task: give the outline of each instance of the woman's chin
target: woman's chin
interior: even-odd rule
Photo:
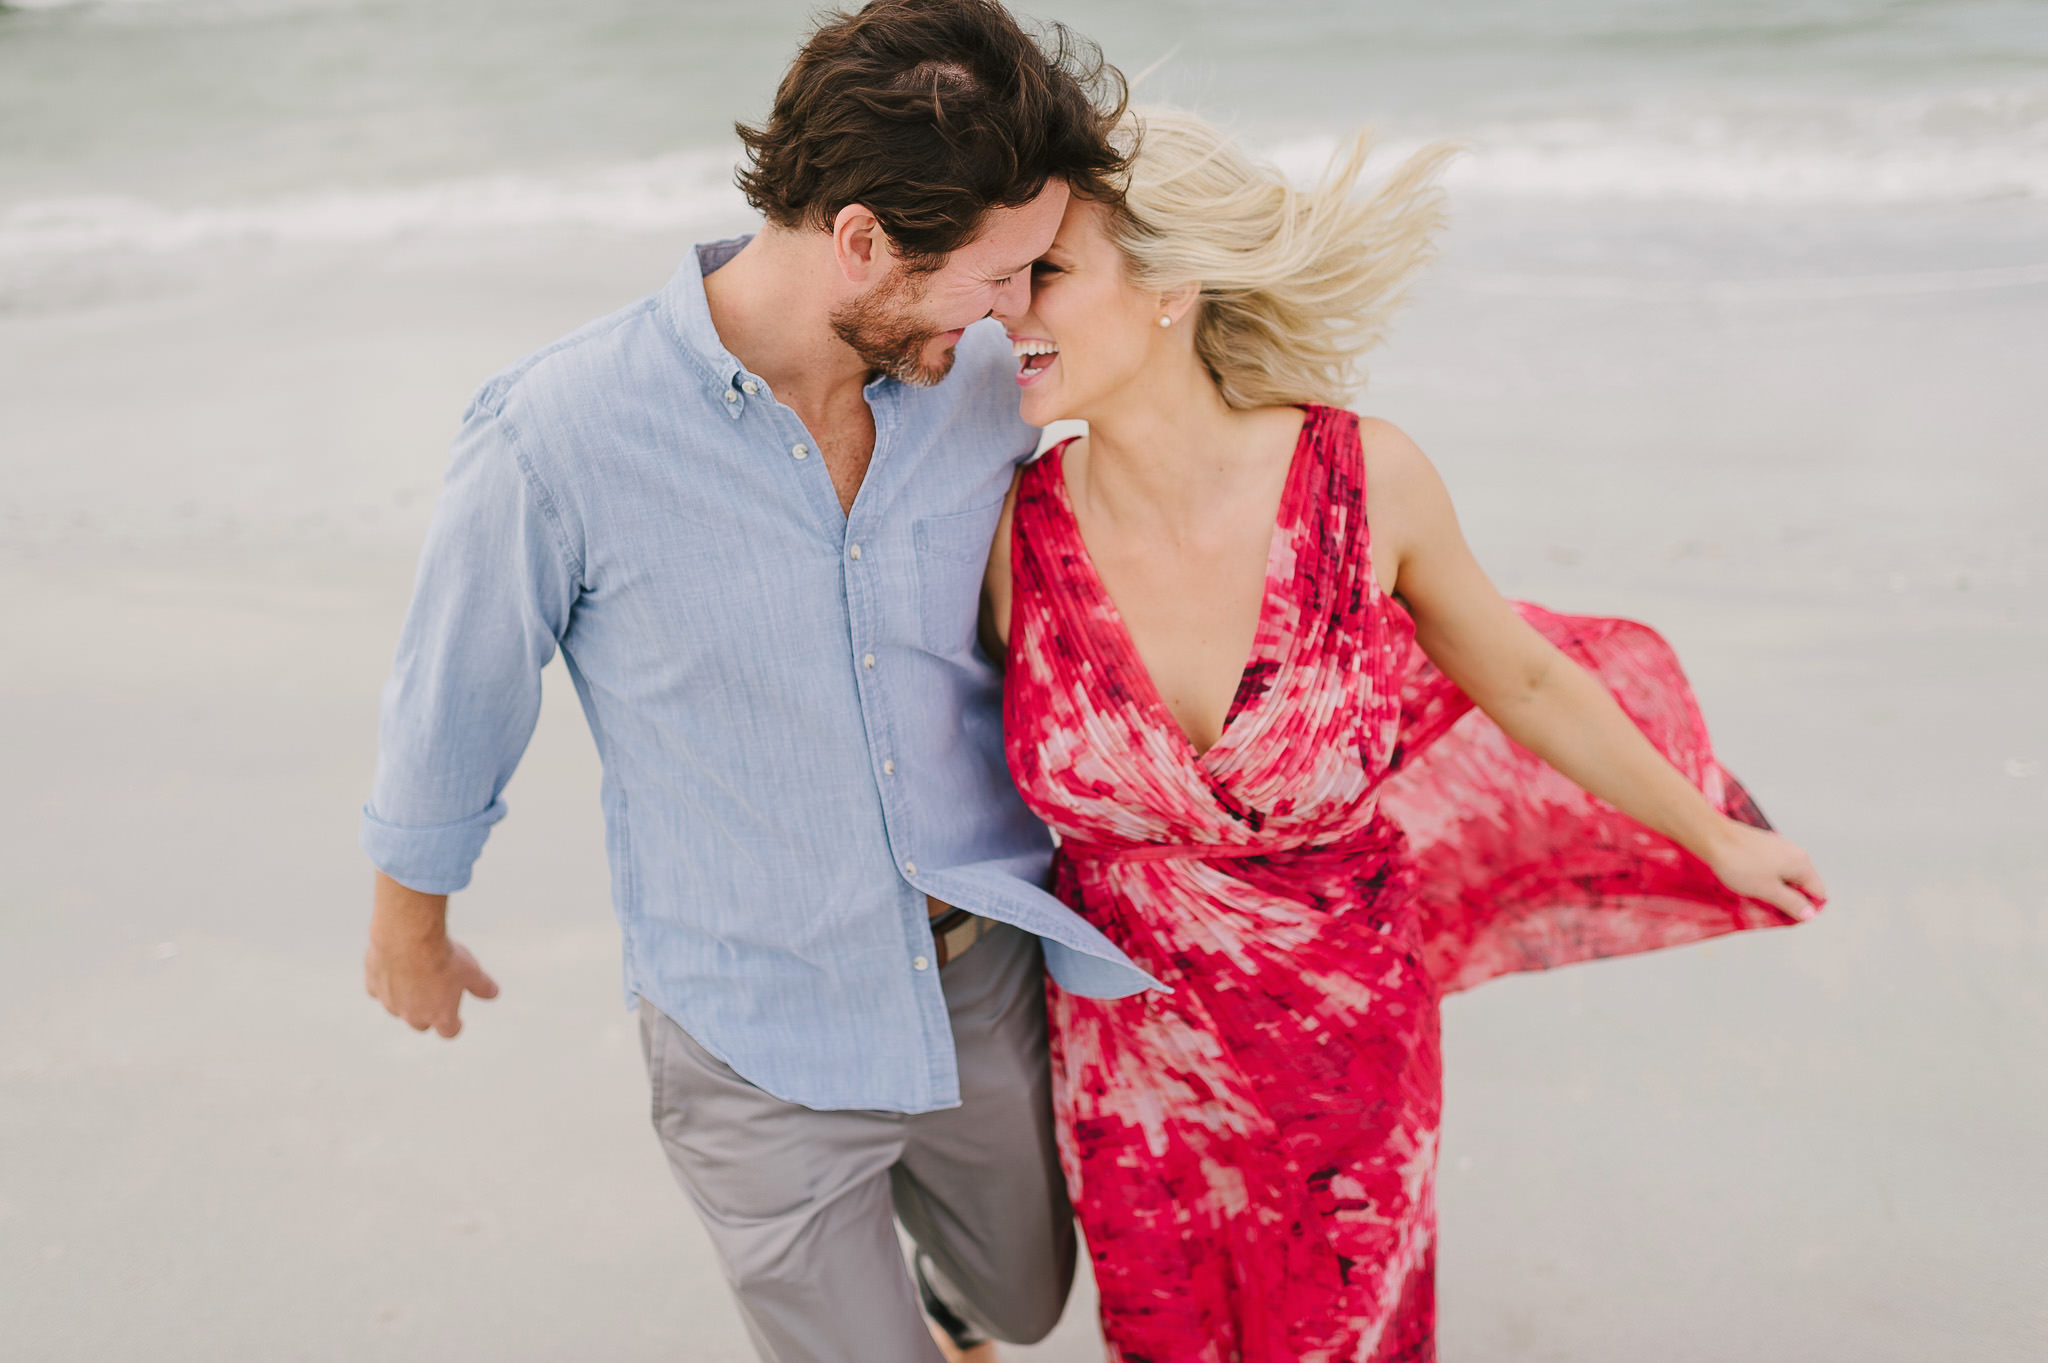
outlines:
[[[1042,427],[1065,417],[1063,406],[1052,393],[1034,389],[1026,389],[1020,396],[1020,416],[1025,423],[1033,426]]]

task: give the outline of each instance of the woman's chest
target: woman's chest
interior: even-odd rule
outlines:
[[[1258,669],[1261,626],[1267,604],[1270,533],[1246,533],[1196,546],[1179,546],[1129,539],[1097,560],[1097,571],[1136,664],[1143,669],[1155,698],[1199,754],[1216,745],[1228,723],[1246,675]]]

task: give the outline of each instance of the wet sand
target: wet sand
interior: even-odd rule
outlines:
[[[734,1311],[649,1130],[633,1018],[621,1010],[591,746],[558,665],[540,729],[454,927],[504,986],[453,1044],[412,1035],[361,995],[359,964],[369,874],[354,835],[373,760],[375,706],[447,438],[473,384],[516,355],[662,282],[681,246],[669,236],[404,241],[375,249],[129,263],[113,276],[39,277],[0,294],[0,919],[0,1356],[36,1360],[747,1359]],[[1653,621],[1680,648],[1726,760],[1827,872],[1837,903],[1812,926],[1493,984],[1447,1003],[1448,1109],[1441,1189],[1442,1354],[1448,1361],[2027,1360],[2048,1352],[2045,1026],[2048,1022],[2048,551],[2039,513],[2048,505],[2048,289],[1795,300],[1518,298],[1505,254],[1436,277],[1386,353],[1366,409],[1402,422],[1440,462],[1483,559],[1511,594]],[[1084,1288],[1052,1341],[1011,1355],[1028,1363],[1098,1359]]]

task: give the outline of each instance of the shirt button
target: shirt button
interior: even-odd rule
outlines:
[[[863,655],[862,664],[865,669],[872,670],[876,664],[875,656],[871,653]]]
[[[745,393],[750,396],[759,394],[759,386],[755,381],[747,380],[742,383],[742,388]]]
[[[793,446],[791,452],[794,458],[801,461],[809,456],[809,448],[805,445],[800,443]]]
[[[893,776],[895,769],[895,765],[893,760],[885,760],[883,764],[883,771],[885,775]]]
[[[915,876],[917,873],[917,867],[915,861],[906,861],[903,868],[905,876]]]
[[[737,403],[740,399],[738,394],[728,390],[725,395],[725,400],[728,404]]]
[[[927,957],[921,955],[914,958],[912,964],[914,969],[918,971],[924,971],[928,970],[930,963]]]
[[[862,553],[860,544],[853,544],[849,550],[849,557],[853,560],[857,561],[861,559]]]

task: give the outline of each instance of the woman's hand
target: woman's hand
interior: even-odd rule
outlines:
[[[1705,861],[1728,890],[1773,904],[1796,921],[1812,918],[1827,895],[1825,886],[1805,851],[1779,834],[1725,818]]]

